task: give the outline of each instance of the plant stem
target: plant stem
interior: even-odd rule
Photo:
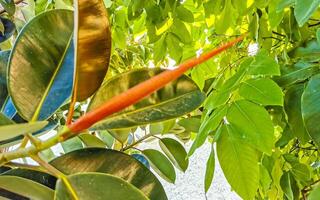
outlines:
[[[62,180],[65,185],[66,186],[68,191],[69,191],[71,195],[74,200],[79,200],[79,199],[74,189],[68,180],[67,176],[57,169],[48,163],[43,160],[40,156],[36,154],[37,155],[32,155],[31,158],[36,161],[40,165],[46,169],[55,176]]]
[[[121,149],[121,151],[125,151],[131,148],[132,148],[138,144],[142,142],[148,138],[154,135],[152,134],[148,134],[144,136],[138,140],[131,144]]]
[[[109,100],[96,109],[79,118],[78,120],[69,126],[72,132],[76,134],[82,131],[91,127],[95,123],[116,112],[120,111],[125,108],[129,106],[138,102],[138,101],[151,94],[182,75],[187,71],[195,66],[204,62],[216,55],[220,53],[233,46],[244,39],[245,35],[243,35],[215,49],[196,58],[191,59],[179,65],[176,69],[172,70],[168,70],[161,73],[145,81],[114,97]]]
[[[79,118],[75,123],[63,128],[63,130],[56,135],[43,142],[42,141],[37,144],[33,144],[29,147],[23,148],[0,154],[0,166],[14,159],[27,157],[31,155],[35,155],[44,150],[58,143],[66,140],[77,135],[83,131],[91,127],[95,123],[114,113],[119,111],[135,103],[163,87],[168,83],[176,79],[182,75],[188,70],[195,66],[204,62],[218,54],[233,46],[244,39],[245,35],[244,35],[214,49],[196,58],[191,59],[181,64],[175,70],[167,70],[131,88],[125,92],[112,98],[96,109]]]

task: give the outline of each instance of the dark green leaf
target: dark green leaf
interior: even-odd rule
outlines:
[[[288,119],[289,125],[291,129],[293,134],[300,140],[302,144],[304,144],[310,140],[310,137],[306,129],[302,118],[301,107],[301,98],[304,91],[304,84],[297,84],[299,85],[294,85],[288,89],[285,95],[285,102],[284,106]]]
[[[291,68],[290,66],[290,72],[282,75],[282,76],[275,78],[275,81],[282,87],[287,87],[292,85],[296,83],[302,82],[309,78],[310,77],[320,72],[320,69],[318,65],[311,65],[308,63],[303,63],[303,62],[298,65]]]
[[[0,126],[0,141],[1,141],[13,138],[17,136],[29,133],[32,133],[37,131],[40,130],[45,127],[48,123],[47,121],[43,121],[39,122],[36,122],[20,124],[16,124]]]
[[[316,40],[312,40],[303,45],[301,45],[298,47],[289,52],[289,56],[295,58],[302,58],[307,61],[319,61],[320,50],[320,46]]]
[[[6,101],[8,97],[7,84],[7,63],[9,58],[10,52],[11,51],[1,51],[0,54],[0,111],[3,106],[3,105]]]
[[[106,198],[110,199],[125,200],[146,200],[148,199],[142,192],[132,185],[124,180],[114,176],[106,174],[100,173],[83,173],[79,174],[68,176],[68,180],[74,189],[79,199],[84,200],[90,200],[94,199],[101,200]],[[70,194],[68,189],[66,188],[64,183],[60,180],[58,180],[56,188],[55,199],[60,200],[66,200],[70,199],[70,200],[74,199]]]
[[[152,200],[167,200],[165,192],[161,184],[151,171],[148,170],[145,166],[135,159],[128,155],[117,151],[100,148],[87,148],[85,149],[77,150],[61,156],[57,158],[50,162],[56,168],[67,175],[72,174],[84,172],[98,172],[110,174],[117,177],[121,178],[125,180],[136,187],[144,193],[148,197]]]
[[[0,176],[0,184],[2,189],[7,190],[7,191],[2,191],[1,196],[6,197],[6,195],[10,195],[10,193],[16,198],[14,199],[19,199],[23,197],[25,198],[36,199],[53,199],[54,197],[54,191],[51,189],[36,182],[24,178],[13,176]]]
[[[182,5],[181,5],[177,7],[176,8],[176,12],[179,19],[186,22],[192,23],[194,22],[194,18],[193,13]]]
[[[307,86],[302,96],[301,105],[302,116],[304,121],[305,126],[310,136],[315,143],[320,147],[320,126],[318,126],[318,123],[320,119],[320,100],[319,102],[320,96],[320,75],[315,75],[317,76],[312,77]]]
[[[179,169],[184,172],[186,171],[188,167],[189,161],[187,157],[187,153],[184,147],[177,141],[171,138],[162,138],[159,142],[160,147],[174,165]]]
[[[308,20],[316,10],[319,6],[320,2],[320,0],[295,0],[295,5],[294,14],[297,21],[300,27],[302,27]]]
[[[148,159],[152,167],[161,177],[169,182],[174,183],[176,178],[176,174],[174,168],[168,159],[160,152],[156,150],[152,149],[145,149],[147,150],[143,150],[142,152]]]
[[[73,75],[73,49],[72,45],[73,27],[73,13],[69,10],[52,10],[41,14],[29,22],[20,33],[12,50],[9,63],[9,73],[8,82],[9,92],[16,108],[21,116],[27,120],[43,120],[49,117],[69,98],[72,89]]]
[[[289,172],[285,172],[282,176],[280,180],[280,184],[283,191],[288,200],[293,200],[294,198],[293,192],[291,188],[291,182],[290,173]]]
[[[57,178],[49,174],[39,171],[27,169],[19,168],[15,169],[12,169],[2,174],[2,175],[7,176],[15,176],[27,179],[29,179],[36,182],[48,187],[52,189],[55,189],[55,186]]]
[[[128,128],[155,122],[169,120],[183,115],[192,111],[202,104],[204,99],[204,95],[193,81],[186,76],[182,76],[177,80],[172,82],[156,92],[137,103],[129,107],[124,110],[114,114],[107,118],[95,124],[92,128],[94,130],[116,129],[121,128]],[[127,90],[137,84],[163,71],[158,69],[141,69],[137,70],[134,70],[117,76],[104,83],[93,98],[89,105],[88,110],[89,111],[94,109],[114,96]]]

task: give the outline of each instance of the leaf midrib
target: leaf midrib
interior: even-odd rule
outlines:
[[[39,117],[41,109],[51,88],[58,73],[61,68],[62,64],[65,59],[67,52],[70,46],[71,41],[73,37],[73,34],[71,34],[71,35],[68,42],[66,47],[62,55],[57,67],[56,68],[50,80],[49,84],[48,84],[44,93],[31,119],[31,123],[33,121],[37,121]]]

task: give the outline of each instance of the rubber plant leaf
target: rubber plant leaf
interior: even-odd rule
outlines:
[[[29,121],[44,120],[48,118],[70,97],[73,83],[73,61],[74,54],[72,38],[73,38],[73,12],[69,10],[57,9],[44,12],[31,20],[20,32],[12,50],[9,61],[8,83],[9,93],[18,112],[24,119]]]
[[[100,86],[107,72],[111,53],[111,37],[110,26],[107,12],[103,0],[74,0],[75,8],[75,30],[74,34],[75,54],[75,68],[76,74],[74,84],[74,89],[73,94],[77,101],[83,101],[92,95]]]

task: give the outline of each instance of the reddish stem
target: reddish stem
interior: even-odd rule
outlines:
[[[244,39],[245,35],[243,35],[215,49],[196,58],[191,59],[179,65],[176,69],[172,70],[168,70],[161,73],[147,80],[112,98],[96,109],[87,113],[72,124],[68,126],[73,134],[76,134],[90,127],[95,123],[116,112],[120,111],[125,108],[135,103],[163,87],[170,82],[176,79],[182,75],[188,70],[195,66],[204,62],[216,55],[220,53],[233,46]]]

